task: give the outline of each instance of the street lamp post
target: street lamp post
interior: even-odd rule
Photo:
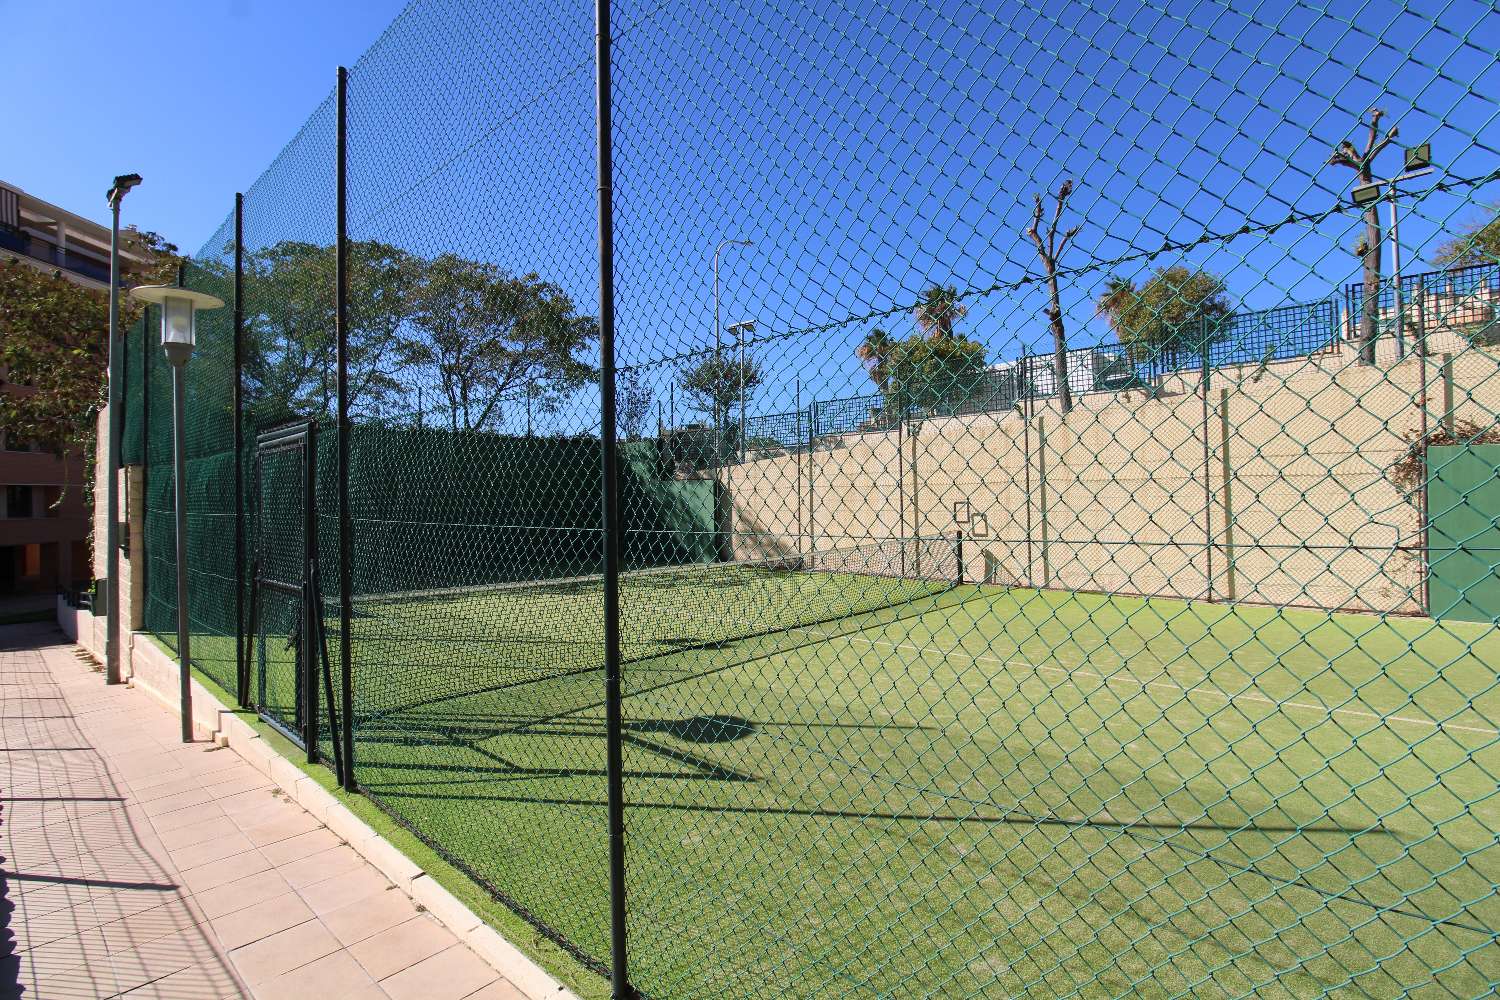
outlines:
[[[1399,236],[1398,185],[1402,182],[1432,173],[1430,143],[1423,143],[1405,150],[1405,169],[1400,175],[1387,179],[1376,179],[1352,189],[1351,196],[1356,206],[1367,207],[1385,195],[1389,203],[1390,219],[1390,238],[1392,245],[1393,297],[1393,310],[1395,314],[1397,358],[1405,357],[1404,298],[1401,277],[1401,246]]]
[[[185,368],[195,346],[195,315],[197,310],[222,308],[223,301],[211,295],[174,286],[143,286],[132,290],[132,297],[142,302],[159,305],[162,318],[161,344],[172,371],[173,395],[173,453],[176,550],[177,634],[182,742],[191,743],[193,738],[190,678],[190,656],[188,622],[186,493],[185,472]]]
[[[738,417],[740,459],[743,463],[746,453],[746,386],[747,360],[746,343],[749,336],[754,331],[756,324],[752,319],[730,324],[729,331],[736,334],[739,364],[738,379],[739,379],[738,394],[739,412]]]
[[[739,246],[748,247],[753,245],[751,241],[738,239],[724,239],[716,248],[713,260],[715,361],[719,378],[723,378],[722,353],[722,345],[719,267],[719,261],[722,251],[729,246]],[[718,432],[720,454],[717,460],[722,462],[722,426],[728,414],[719,412],[719,401],[715,399],[715,420]]]
[[[121,379],[119,367],[122,350],[119,343],[120,233],[120,204],[127,192],[142,182],[138,173],[116,176],[106,195],[111,210],[110,283],[108,304],[107,381],[108,418],[106,438],[107,458],[106,506],[107,510],[105,595],[106,617],[105,670],[106,684],[118,684],[123,680],[119,654],[120,643],[119,596],[119,478],[121,442]]]

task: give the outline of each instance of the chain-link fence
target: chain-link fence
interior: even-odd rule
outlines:
[[[189,614],[196,665],[325,760],[339,750],[341,776],[581,963],[580,992],[657,997],[1488,996],[1500,985],[1500,685],[1500,427],[1495,322],[1500,254],[1500,13],[1478,0],[1347,5],[852,3],[634,4],[566,5],[415,1],[337,85],[182,276],[232,304],[202,321],[189,377]],[[170,640],[175,626],[168,372],[133,332],[126,455],[146,475],[147,627]]]

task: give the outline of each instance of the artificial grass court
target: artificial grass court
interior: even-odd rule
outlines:
[[[1493,628],[1407,619],[986,587],[915,587],[904,603],[715,646],[664,647],[679,623],[625,590],[625,753],[632,978],[646,996],[1216,996],[1473,996],[1500,979],[1497,802],[1500,639]],[[364,789],[467,872],[598,961],[608,955],[602,676],[596,658],[602,620],[593,596],[561,592],[532,604],[529,620],[479,594],[364,606],[354,620],[357,776]],[[766,601],[764,582],[706,595],[688,611],[701,617]],[[805,577],[810,588],[849,591],[859,582]]]

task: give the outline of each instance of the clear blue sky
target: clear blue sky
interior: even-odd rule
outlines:
[[[1174,243],[1327,210],[1348,194],[1350,171],[1326,165],[1330,149],[1376,104],[1400,125],[1402,144],[1431,139],[1444,181],[1486,175],[1500,166],[1500,14],[1489,0],[1302,0],[1280,5],[1164,0],[1033,3],[965,0],[616,0],[615,94],[617,331],[621,363],[642,367],[658,400],[666,397],[684,356],[713,344],[711,256],[722,238],[750,238],[756,246],[725,256],[724,320],[756,319],[767,379],[754,408],[785,409],[794,399],[872,391],[853,350],[872,325],[910,333],[909,305],[933,282],[958,286],[969,310],[960,330],[983,343],[992,362],[1048,347],[1040,285],[1036,253],[1024,234],[1033,195],[1075,178],[1069,218],[1084,227],[1065,259],[1062,304],[1074,347],[1112,339],[1092,302],[1111,273],[1137,279],[1178,261],[1223,275],[1235,306],[1255,310],[1328,297],[1360,273],[1349,248],[1360,224],[1355,211],[1161,254],[1164,239]],[[587,0],[417,0],[392,27],[397,0],[272,5],[246,0],[158,5],[118,31],[102,25],[102,3],[68,15],[0,0],[13,40],[3,74],[15,94],[48,82],[54,101],[13,108],[12,133],[28,138],[0,163],[0,176],[73,209],[103,219],[102,191],[112,173],[133,168],[147,176],[128,217],[192,250],[217,251],[234,190],[247,191],[246,238],[252,250],[286,239],[332,242],[332,83],[335,64],[350,65],[350,231],[355,240],[381,240],[426,257],[450,251],[556,281],[589,313],[596,302],[592,3]],[[1435,246],[1500,196],[1495,182],[1426,195],[1410,203],[1401,226],[1407,273],[1427,265]],[[199,127],[181,141],[141,124],[137,107],[172,107]],[[97,106],[117,70],[137,88],[107,120]],[[187,52],[183,71],[161,69],[170,48]],[[566,418],[587,427],[590,401]],[[1394,148],[1378,164],[1384,174],[1400,164]]]
[[[336,65],[355,61],[401,9],[404,0],[157,0],[128,4],[81,0],[0,0],[0,24],[4,24],[5,58],[0,60],[0,91],[11,96],[5,111],[7,139],[0,157],[0,179],[102,224],[109,220],[104,193],[115,174],[137,171],[146,180],[125,202],[124,221],[157,231],[187,250],[197,250],[231,208],[233,193],[251,185],[333,84]],[[170,114],[180,128],[161,120]]]

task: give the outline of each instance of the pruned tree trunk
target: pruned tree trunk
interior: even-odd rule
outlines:
[[[1358,353],[1360,363],[1371,365],[1375,362],[1380,296],[1383,266],[1382,235],[1378,214],[1379,203],[1378,199],[1363,210],[1366,231],[1360,255],[1363,267],[1363,281]],[[1397,129],[1393,125],[1382,138],[1378,128],[1384,112],[1377,108],[1369,112],[1368,136],[1363,151],[1348,140],[1340,141],[1329,158],[1329,164],[1348,167],[1355,172],[1357,187],[1374,183],[1373,163],[1378,154],[1397,137]]]
[[[1055,376],[1058,388],[1059,405],[1063,414],[1069,413],[1072,408],[1071,388],[1068,380],[1067,348],[1066,337],[1060,305],[1060,296],[1054,268],[1049,269],[1048,281],[1050,300],[1050,306],[1048,310],[1049,323],[1054,343],[1054,360]]]
[[[1382,229],[1378,221],[1378,202],[1366,209],[1364,216],[1366,226],[1365,249],[1363,256],[1363,288],[1359,335],[1359,359],[1362,364],[1374,365],[1375,358],[1383,267]],[[1367,168],[1363,173],[1363,183],[1369,183],[1371,173]]]
[[[1072,409],[1071,389],[1068,382],[1066,337],[1057,278],[1057,263],[1069,243],[1076,237],[1080,227],[1075,226],[1066,231],[1059,240],[1057,232],[1061,214],[1072,191],[1072,180],[1064,180],[1055,195],[1055,207],[1045,238],[1041,231],[1043,209],[1041,194],[1035,195],[1033,218],[1027,234],[1036,246],[1045,271],[1048,284],[1049,304],[1044,313],[1048,318],[1054,344],[1054,366],[1059,404],[1062,414],[1067,415]]]

